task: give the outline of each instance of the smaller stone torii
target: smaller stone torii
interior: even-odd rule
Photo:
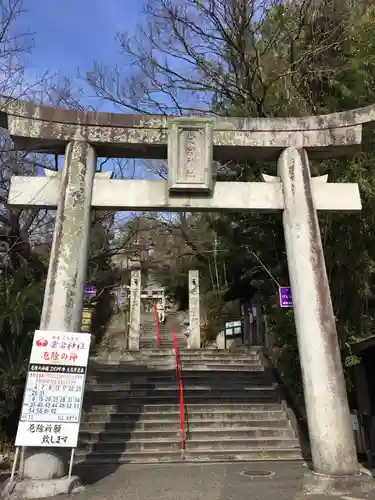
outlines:
[[[347,112],[315,117],[267,119],[227,118],[169,118],[158,116],[127,115],[66,110],[39,106],[27,102],[4,99],[1,103],[0,126],[7,128],[17,149],[65,155],[64,166],[60,174],[50,177],[12,177],[9,204],[24,207],[58,207],[40,328],[46,330],[79,331],[86,271],[91,209],[174,211],[255,211],[282,212],[288,263],[300,357],[315,479],[357,478],[359,470],[332,305],[316,211],[358,211],[362,208],[357,184],[329,184],[326,177],[311,178],[308,159],[339,155],[361,145],[364,128],[372,127],[375,120],[375,106]],[[128,180],[112,180],[95,176],[96,156],[168,159],[168,181]],[[277,177],[264,176],[265,182],[215,182],[213,161],[243,161],[254,159],[277,160]],[[36,449],[27,452],[24,467],[25,477],[47,479],[63,471],[59,455]]]

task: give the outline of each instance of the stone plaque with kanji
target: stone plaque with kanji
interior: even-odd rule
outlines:
[[[171,193],[207,192],[211,191],[213,182],[212,161],[212,121],[208,119],[199,118],[174,118],[169,121],[168,152],[168,171],[169,189]]]

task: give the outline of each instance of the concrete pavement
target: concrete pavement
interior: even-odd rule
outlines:
[[[298,500],[306,498],[313,500],[320,498],[333,498],[328,496],[309,496],[302,492],[303,476],[309,470],[304,464],[293,462],[248,462],[244,463],[152,465],[134,465],[122,466],[115,469],[106,469],[88,468],[77,470],[86,486],[85,490],[74,495],[74,500],[121,500],[125,499],[138,500],[268,500],[274,499],[281,500]],[[337,497],[346,500],[375,500],[375,491],[367,493],[349,491]],[[251,477],[246,474],[254,472],[254,476],[258,475],[269,470],[271,476]],[[62,500],[69,497],[60,497]]]
[[[122,500],[126,499],[137,500],[299,500],[308,499],[312,500],[324,499],[331,500],[375,500],[375,490],[370,493],[366,493],[355,491],[348,491],[334,497],[325,495],[309,495],[303,492],[303,476],[309,469],[301,463],[293,462],[271,462],[258,462],[206,464],[125,465],[117,467],[89,468],[76,469],[86,487],[83,491],[77,493],[72,496],[58,496],[59,500],[103,500]],[[271,474],[262,476],[267,473]]]

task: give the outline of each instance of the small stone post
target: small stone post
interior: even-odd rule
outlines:
[[[285,208],[283,214],[283,220],[289,272],[303,381],[312,456],[314,472],[327,476],[346,476],[355,475],[359,469],[350,415],[333,310],[323,251],[317,214],[312,193],[310,170],[307,154],[304,149],[288,148],[281,155],[278,162],[278,173],[283,186]]]
[[[44,298],[40,329],[45,330],[72,332],[81,332],[81,327],[84,290],[86,278],[91,219],[91,202],[93,182],[96,165],[96,155],[92,146],[83,141],[73,141],[67,144],[61,181],[59,199]],[[61,456],[61,452],[65,449],[55,449],[45,448],[35,449],[27,448],[25,452],[24,471],[25,478],[37,480],[52,480],[56,483],[52,488],[57,493],[67,493],[69,489],[69,483],[76,479],[66,480],[65,484],[56,482],[56,478],[62,478],[66,472],[66,462]],[[51,491],[52,486],[46,484],[47,490]],[[43,496],[38,494],[35,488],[35,496]]]
[[[195,270],[189,270],[189,324],[190,334],[188,338],[188,347],[194,349],[200,349],[201,345],[200,326],[200,304],[199,281],[199,271]]]
[[[131,267],[130,290],[130,315],[128,345],[129,350],[136,351],[140,349],[140,337],[141,315],[141,273],[140,262],[135,260],[130,263]]]

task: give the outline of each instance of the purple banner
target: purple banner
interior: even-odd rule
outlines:
[[[97,293],[97,289],[96,286],[92,285],[88,285],[85,287],[84,296],[87,298],[92,298],[96,297]]]
[[[293,307],[293,303],[292,296],[291,287],[289,286],[283,286],[279,287],[279,297],[280,307],[286,308]]]

